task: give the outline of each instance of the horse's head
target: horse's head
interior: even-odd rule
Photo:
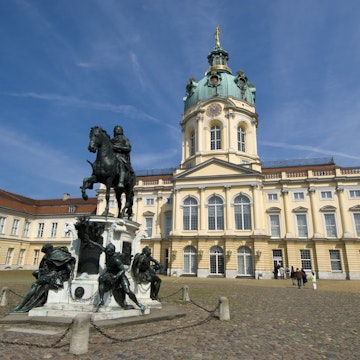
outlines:
[[[101,136],[103,132],[102,128],[99,127],[99,126],[95,126],[91,128],[89,136],[90,137],[90,141],[88,146],[88,150],[91,152],[95,153],[98,147],[101,146]]]

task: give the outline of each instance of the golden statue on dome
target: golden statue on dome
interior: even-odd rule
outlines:
[[[216,46],[216,47],[220,47],[220,38],[219,40],[220,32],[220,28],[219,24],[216,28],[215,34]]]

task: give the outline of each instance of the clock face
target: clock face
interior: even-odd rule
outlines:
[[[208,116],[212,116],[213,117],[219,115],[221,113],[222,109],[221,105],[217,103],[213,103],[209,105],[206,112]]]

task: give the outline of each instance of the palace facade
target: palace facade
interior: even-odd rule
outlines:
[[[142,246],[150,245],[154,257],[162,263],[167,274],[173,276],[272,278],[275,266],[302,268],[308,272],[314,271],[320,279],[360,279],[360,167],[344,168],[336,165],[332,158],[309,159],[273,162],[262,162],[257,152],[257,130],[259,123],[255,105],[256,90],[242,70],[234,75],[228,65],[229,55],[221,46],[217,37],[215,46],[208,56],[209,67],[201,81],[191,78],[186,86],[183,115],[180,124],[182,131],[182,156],[180,166],[176,168],[137,172],[134,203],[134,221],[140,224],[143,231]],[[19,197],[11,203],[3,195],[0,200],[0,268],[36,266],[42,243],[46,240],[58,244],[69,244],[64,229],[67,220],[74,222],[79,215],[103,212],[105,205],[104,187],[97,189],[97,197],[85,202],[79,199],[37,201],[4,192],[8,197]],[[117,217],[116,202],[113,194],[110,201],[112,214]],[[76,212],[69,212],[70,206],[76,206]],[[54,228],[59,230],[54,237]]]

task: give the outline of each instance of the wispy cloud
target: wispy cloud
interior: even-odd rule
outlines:
[[[318,147],[303,145],[292,144],[281,142],[280,142],[259,141],[259,145],[287,149],[299,150],[306,151],[328,155],[338,156],[350,159],[354,159],[358,160],[360,158],[357,156],[351,155],[346,153],[334,151],[334,150],[323,149]]]

